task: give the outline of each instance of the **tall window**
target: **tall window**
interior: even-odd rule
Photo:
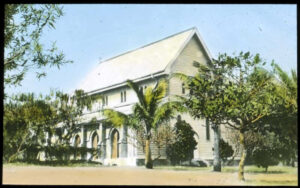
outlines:
[[[124,102],[126,102],[126,91],[121,91],[121,103]]]
[[[121,104],[123,101],[123,91],[121,91]]]
[[[185,85],[186,84],[182,83],[182,94],[185,94]]]
[[[210,127],[208,119],[206,119],[206,140],[210,140]]]
[[[123,98],[124,96],[123,101],[126,102],[126,91],[123,92]]]
[[[106,95],[107,96],[103,96],[102,101],[102,106],[107,106],[108,104],[108,96]]]

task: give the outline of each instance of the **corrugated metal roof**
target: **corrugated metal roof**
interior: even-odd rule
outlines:
[[[140,78],[144,76],[153,74],[159,72],[164,71],[168,64],[175,60],[178,54],[186,43],[189,38],[196,32],[196,28],[192,28],[190,29],[168,37],[158,41],[139,48],[135,50],[127,52],[118,56],[111,58],[100,63],[94,70],[90,72],[80,85],[78,89],[82,89],[87,92],[94,91],[103,88],[122,83],[128,79],[134,80]]]

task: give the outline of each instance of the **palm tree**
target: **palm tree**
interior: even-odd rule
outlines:
[[[279,80],[280,84],[279,84],[281,92],[280,93],[286,100],[284,101],[288,104],[287,105],[292,107],[294,109],[292,110],[297,110],[297,74],[295,70],[291,70],[291,77],[276,64],[275,63],[273,64],[274,68],[275,74],[278,75]]]
[[[152,163],[150,146],[151,136],[151,131],[156,129],[162,124],[169,121],[173,116],[177,112],[181,112],[186,111],[179,101],[168,101],[162,102],[165,97],[167,89],[167,83],[165,79],[164,79],[154,85],[154,88],[150,87],[147,88],[144,93],[139,88],[137,84],[130,80],[127,81],[127,85],[137,94],[138,101],[133,107],[133,113],[129,115],[123,113],[112,109],[104,109],[103,114],[112,125],[118,127],[123,125],[127,125],[135,129],[142,127],[144,131],[145,137],[145,167],[151,169],[153,168],[153,163]]]
[[[277,99],[274,105],[276,113],[268,119],[272,119],[272,126],[281,128],[276,130],[278,130],[280,135],[285,135],[288,141],[287,143],[289,150],[287,151],[294,151],[292,158],[292,162],[296,158],[298,150],[298,121],[298,114],[297,91],[297,74],[295,70],[291,70],[291,75],[281,69],[278,65],[274,63],[273,65],[275,74],[277,76],[276,85],[275,95]],[[286,155],[292,152],[285,152]],[[286,158],[289,160],[289,157]]]

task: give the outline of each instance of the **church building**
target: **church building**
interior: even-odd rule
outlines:
[[[124,53],[101,62],[94,70],[92,70],[77,89],[82,89],[89,94],[101,94],[103,97],[99,103],[96,103],[91,111],[86,111],[82,118],[81,129],[72,139],[71,142],[74,146],[78,146],[99,149],[99,155],[95,156],[87,155],[83,157],[87,160],[93,160],[101,162],[105,165],[125,165],[134,166],[142,164],[145,158],[143,151],[138,147],[133,135],[133,131],[127,126],[116,128],[107,124],[102,120],[106,119],[100,113],[101,109],[110,108],[128,114],[132,113],[132,107],[138,100],[136,94],[125,83],[129,79],[138,84],[141,89],[145,89],[150,86],[154,86],[161,78],[168,78],[168,86],[166,98],[171,99],[172,95],[187,95],[188,91],[183,87],[183,83],[178,78],[170,77],[173,73],[179,72],[191,76],[197,74],[197,68],[193,67],[193,63],[208,64],[212,62],[212,57],[208,49],[196,28],[192,28],[167,37],[158,41],[151,43],[134,50]],[[191,125],[194,130],[197,134],[195,138],[197,142],[197,147],[194,152],[194,160],[199,160],[211,164],[213,159],[213,132],[208,122],[204,119],[194,119],[188,114],[180,114],[181,118]],[[165,151],[162,151],[160,159],[163,162],[166,158]],[[157,154],[157,149],[151,148],[153,159]],[[176,119],[170,121],[171,126],[175,125]],[[93,118],[97,121],[90,123]]]

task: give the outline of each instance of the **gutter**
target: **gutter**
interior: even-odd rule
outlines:
[[[98,93],[104,92],[110,90],[115,89],[120,87],[125,86],[127,85],[126,81],[125,81],[109,86],[94,90],[87,92],[86,93],[86,94],[91,95]],[[164,69],[163,71],[159,71],[142,77],[131,80],[134,82],[138,82],[143,81],[148,79],[152,79],[156,77],[163,76],[161,75],[166,75],[168,74],[164,72]]]

